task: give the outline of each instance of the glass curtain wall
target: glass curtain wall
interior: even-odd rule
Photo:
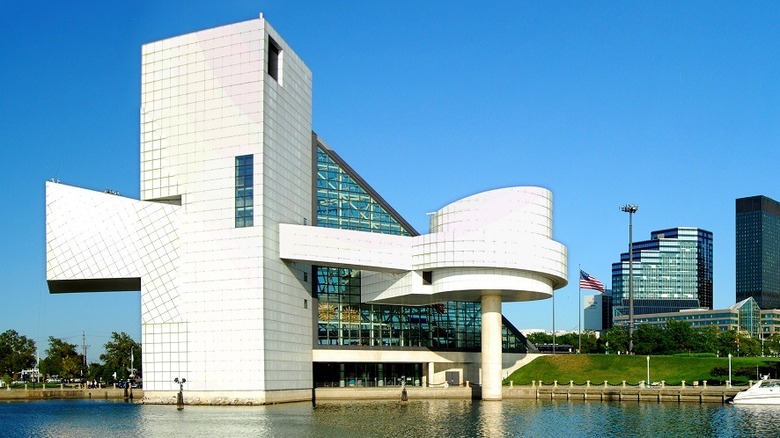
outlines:
[[[373,305],[360,303],[360,271],[341,268],[315,267],[315,291],[319,302],[317,310],[318,327],[317,344],[322,347],[333,346],[351,346],[369,348],[417,347],[444,350],[479,351],[481,344],[481,307],[479,303],[465,302],[452,302],[422,306]],[[317,145],[317,226],[400,235],[417,235],[416,231],[409,226],[332,151]],[[504,351],[517,352],[527,351],[525,338],[506,321],[503,328]]]
[[[753,298],[749,298],[740,303],[737,303],[739,315],[739,325],[740,329],[746,331],[752,338],[758,338],[760,332],[761,310],[756,302]]]
[[[635,242],[633,250],[633,290],[635,315],[669,312],[694,308],[712,308],[712,232],[696,228],[681,227],[672,229],[651,232],[651,240]],[[628,302],[629,253],[622,253],[620,262],[612,264],[613,310],[615,317],[629,315]]]

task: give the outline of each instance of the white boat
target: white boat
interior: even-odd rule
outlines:
[[[780,380],[761,380],[753,385],[749,388],[736,394],[730,402],[734,404],[746,404],[769,405],[780,405]]]

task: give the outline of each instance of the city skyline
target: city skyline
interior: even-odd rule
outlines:
[[[92,361],[112,331],[125,331],[140,341],[137,292],[58,296],[48,294],[45,281],[43,187],[50,178],[85,188],[114,191],[138,199],[140,45],[175,35],[253,18],[263,11],[314,72],[314,127],[415,229],[427,231],[426,214],[472,192],[513,185],[540,185],[552,190],[555,213],[554,237],[570,250],[569,286],[556,292],[556,330],[570,330],[578,327],[576,271],[580,267],[607,284],[615,256],[627,250],[628,219],[618,206],[628,202],[641,206],[634,218],[634,236],[646,235],[651,230],[683,226],[700,227],[714,232],[714,308],[735,303],[734,198],[756,195],[780,198],[777,183],[766,178],[778,156],[777,99],[780,89],[771,79],[780,66],[769,54],[779,38],[772,24],[780,17],[780,8],[768,4],[701,9],[695,5],[644,5],[576,4],[561,10],[543,5],[500,3],[482,11],[464,3],[365,5],[358,3],[291,8],[280,2],[229,6],[141,3],[133,8],[102,5],[92,9],[51,3],[45,8],[11,4],[3,21],[10,68],[0,74],[8,94],[1,105],[8,158],[3,163],[4,202],[6,286],[1,294],[7,327],[36,340],[42,355],[47,335],[77,343],[86,331]],[[551,300],[504,305],[504,314],[517,328],[552,328]]]

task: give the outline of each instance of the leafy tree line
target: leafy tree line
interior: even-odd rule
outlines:
[[[14,330],[8,330],[0,335],[0,375],[11,375],[24,369],[28,369],[33,367],[36,361],[35,354],[36,350],[35,341],[26,337],[27,336],[20,335]]]
[[[104,353],[99,356],[101,363],[96,362],[85,365],[84,356],[77,351],[77,346],[54,337],[48,337],[48,347],[45,351],[45,357],[41,358],[38,367],[43,378],[56,376],[62,379],[71,379],[110,382],[127,379],[130,373],[132,351],[133,365],[138,376],[141,372],[141,345],[124,332],[119,333],[113,332],[109,340],[104,346]],[[7,381],[21,379],[21,370],[33,368],[37,362],[35,341],[26,337],[13,330],[8,330],[0,335],[0,375]]]
[[[708,353],[724,356],[730,354],[734,356],[756,356],[767,355],[776,356],[780,355],[780,334],[776,333],[763,341],[763,353],[761,339],[752,338],[745,332],[732,330],[722,331],[715,326],[709,326],[696,330],[688,322],[669,319],[666,323],[666,327],[644,324],[634,330],[634,353],[641,355],[668,355],[686,353]],[[582,332],[582,353],[608,353],[627,352],[629,340],[627,328],[615,326],[598,339],[594,332]],[[556,336],[556,344],[569,344],[576,350],[580,344],[577,332]],[[527,336],[529,340],[535,344],[549,344],[553,342],[552,336],[545,333],[535,333]]]

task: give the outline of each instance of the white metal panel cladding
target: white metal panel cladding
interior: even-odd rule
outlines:
[[[567,248],[552,239],[552,195],[548,190],[537,187],[510,187],[480,193],[455,202],[439,210],[431,217],[432,233],[418,236],[389,236],[375,233],[319,228],[286,224],[280,225],[280,257],[284,259],[364,269],[362,287],[363,301],[396,304],[421,304],[451,300],[479,301],[483,290],[499,291],[504,301],[524,301],[548,298],[554,290],[567,285]],[[430,284],[421,277],[422,271],[432,271]]]

